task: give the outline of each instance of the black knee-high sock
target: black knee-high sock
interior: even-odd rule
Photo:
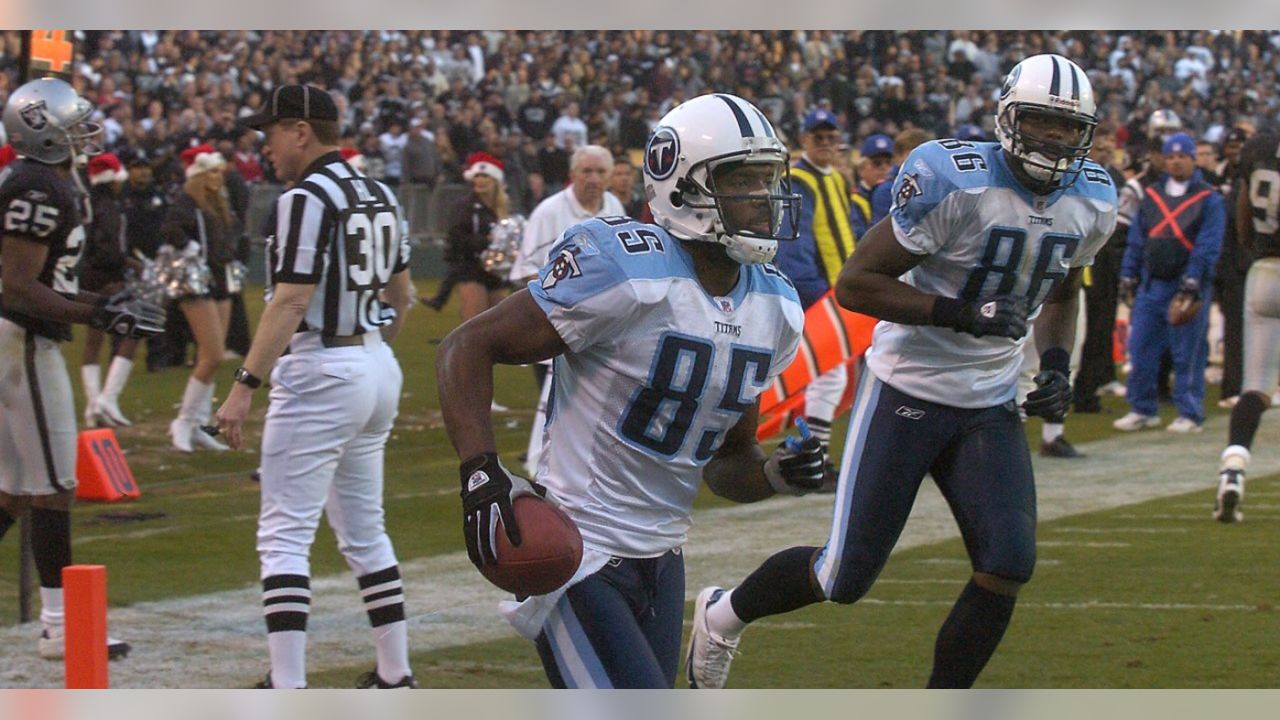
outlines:
[[[1247,392],[1241,396],[1232,410],[1230,417],[1229,434],[1229,445],[1239,445],[1246,448],[1250,448],[1260,422],[1260,418],[1268,406],[1268,402],[1256,392]]]
[[[3,508],[0,508],[0,539],[2,539],[15,522],[14,517],[7,511]]]
[[[811,583],[811,567],[814,554],[819,548],[811,546],[799,546],[782,551],[770,557],[752,573],[731,593],[730,600],[734,613],[743,621],[749,623],[763,617],[789,612],[824,600],[820,592]]]
[[[39,576],[41,588],[62,588],[62,569],[71,564],[70,513],[65,511],[33,507],[31,511],[31,538],[32,552]]]
[[[970,688],[1000,642],[1012,616],[1016,598],[995,593],[982,588],[970,579],[937,636],[933,670],[928,684],[929,688]]]

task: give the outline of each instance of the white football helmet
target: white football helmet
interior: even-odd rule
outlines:
[[[1006,152],[1019,163],[1038,191],[1052,191],[1071,185],[1077,178],[1092,144],[1093,134],[1097,124],[1095,99],[1090,80],[1081,68],[1066,58],[1055,54],[1043,54],[1027,58],[1017,64],[1007,76],[998,102],[995,128],[997,137]],[[1022,121],[1033,116],[1066,118],[1075,121],[1078,130],[1072,142],[1059,142],[1029,134],[1021,128]]]
[[[1170,109],[1157,109],[1149,115],[1147,126],[1147,133],[1149,137],[1163,139],[1182,130],[1182,124],[1178,115]]]
[[[10,141],[18,155],[48,164],[63,164],[74,156],[93,155],[102,153],[102,126],[88,121],[94,110],[93,103],[81,96],[65,81],[54,78],[41,78],[24,84],[12,92],[3,111],[3,125]]]
[[[783,231],[783,218],[798,218],[799,196],[789,192],[789,154],[765,115],[750,102],[731,94],[705,94],[682,103],[663,116],[646,145],[644,164],[645,194],[656,222],[680,239],[723,243],[730,257],[743,264],[770,262],[776,252],[778,239],[795,239],[799,233],[793,220],[787,233]],[[739,163],[768,165],[774,172],[767,183],[767,192],[734,193],[716,189],[717,168]],[[726,213],[725,202],[754,202],[768,206],[769,220],[767,231],[738,226],[730,213]]]

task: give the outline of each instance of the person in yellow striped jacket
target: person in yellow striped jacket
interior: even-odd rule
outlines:
[[[774,264],[795,283],[803,307],[807,310],[833,287],[841,267],[854,250],[856,238],[853,210],[846,181],[833,165],[843,136],[837,115],[820,107],[809,111],[804,117],[800,139],[802,155],[793,162],[790,171],[791,190],[801,196],[799,216],[791,220],[799,225],[796,241],[780,243]],[[831,424],[847,383],[846,368],[839,367],[817,378],[805,389],[805,416],[812,433],[822,441],[825,450],[829,443]]]

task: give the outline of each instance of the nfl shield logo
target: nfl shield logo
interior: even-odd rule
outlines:
[[[732,299],[727,297],[716,297],[715,301],[720,310],[726,313],[732,313],[734,310],[734,304]]]
[[[1034,200],[1034,208],[1037,213],[1043,213],[1048,206],[1047,198],[1043,196],[1036,196]]]

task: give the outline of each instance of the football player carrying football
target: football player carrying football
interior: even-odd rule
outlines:
[[[437,377],[445,424],[461,462],[465,541],[476,566],[494,562],[493,536],[499,516],[514,544],[520,535],[511,512],[511,497],[534,491],[528,481],[511,475],[497,459],[490,417],[493,365],[527,363],[554,357],[554,384],[537,481],[578,526],[585,546],[581,566],[567,585],[552,593],[504,605],[504,612],[521,633],[535,642],[549,680],[554,687],[672,688],[678,668],[685,588],[683,549],[699,484],[704,478],[717,494],[746,503],[781,492],[799,494],[822,486],[824,459],[818,439],[784,445],[768,458],[756,442],[757,397],[794,358],[804,320],[792,283],[769,264],[781,238],[784,213],[795,212],[796,196],[785,194],[788,153],[761,111],[735,95],[713,94],[691,99],[666,113],[649,139],[644,164],[646,191],[656,225],[619,217],[590,220],[566,230],[535,282],[452,332],[440,346]]]

